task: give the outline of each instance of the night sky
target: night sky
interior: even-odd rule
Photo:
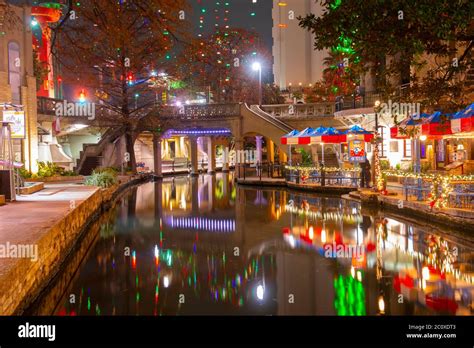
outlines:
[[[215,18],[213,18],[213,13],[215,9],[221,7],[225,2],[229,3],[229,19],[228,23],[231,28],[242,28],[256,32],[264,42],[270,52],[272,48],[272,0],[257,0],[257,3],[252,3],[252,0],[187,0],[192,4],[194,12],[192,22],[197,27],[202,8],[206,8],[204,28],[208,30],[205,32],[210,33],[214,28]],[[251,13],[255,13],[255,16],[251,16]],[[215,4],[220,2],[220,6]]]
[[[252,3],[252,0],[187,0],[191,5],[194,11],[192,15],[192,23],[197,27],[202,8],[206,8],[210,10],[206,13],[206,18],[210,19],[206,25],[207,33],[215,28],[211,25],[212,11],[217,6],[216,3],[223,5],[227,2],[229,3],[229,27],[242,28],[257,32],[266,45],[268,50],[271,51],[272,45],[272,19],[271,15],[272,5],[272,0],[257,0],[257,3]],[[44,1],[24,0],[7,0],[7,2],[17,5],[39,3]],[[255,16],[249,15],[254,12]]]
[[[193,33],[197,36],[200,31],[205,35],[213,32],[217,28],[215,27],[216,21],[221,27],[225,24],[232,28],[241,28],[256,32],[264,44],[268,52],[272,52],[272,0],[259,0],[255,3],[250,0],[187,0],[192,9],[190,20],[192,24]],[[39,0],[7,0],[7,2],[17,5],[27,4],[32,5],[37,3],[46,2]],[[273,81],[273,74],[270,66],[263,74],[264,81],[269,82]],[[199,29],[199,21],[200,16],[204,17],[203,29]],[[224,23],[222,20],[224,15],[224,10],[230,11],[226,14],[228,21]],[[204,14],[201,9],[205,9]],[[219,19],[215,18],[219,15]]]

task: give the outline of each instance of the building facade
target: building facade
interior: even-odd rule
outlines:
[[[327,51],[319,51],[314,49],[314,39],[310,32],[299,26],[298,16],[303,16],[312,13],[319,16],[322,12],[322,7],[317,1],[311,0],[287,0],[285,1],[273,0],[273,7],[272,11],[273,25],[272,35],[273,37],[273,71],[275,83],[282,91],[292,87],[306,87],[322,79],[323,75],[323,61],[327,54]]]
[[[4,0],[0,0],[0,50],[0,104],[14,105],[14,109],[24,111],[23,135],[13,140],[14,159],[25,164],[24,168],[30,171],[36,172],[37,168],[38,149],[37,118],[36,81],[33,66],[32,35],[30,27],[31,7],[7,5]]]

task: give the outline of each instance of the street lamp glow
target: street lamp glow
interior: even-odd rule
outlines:
[[[36,27],[38,24],[37,20],[36,19],[32,19],[30,24],[31,24],[32,27]]]
[[[256,293],[257,297],[260,301],[263,300],[264,296],[264,289],[262,285],[258,285],[257,288]]]
[[[261,69],[261,64],[258,62],[254,62],[252,65],[252,69],[255,71],[260,71]]]
[[[426,135],[421,135],[420,138],[421,141],[426,141],[427,137]]]
[[[375,107],[379,107],[380,106],[380,102],[381,101],[377,100],[375,102]]]
[[[378,307],[381,314],[384,314],[385,312],[385,303],[383,297],[384,296],[379,296],[378,303]]]
[[[258,71],[259,82],[258,99],[258,105],[262,106],[262,66],[259,62],[255,62],[252,64],[252,68],[254,71]]]
[[[84,103],[86,101],[86,97],[84,89],[83,91],[82,89],[79,95],[79,101],[80,103]]]

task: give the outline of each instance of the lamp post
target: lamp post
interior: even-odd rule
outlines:
[[[260,107],[262,104],[262,67],[260,63],[259,62],[255,62],[252,64],[252,68],[254,71],[258,71],[259,75],[259,80],[258,97],[258,102]]]

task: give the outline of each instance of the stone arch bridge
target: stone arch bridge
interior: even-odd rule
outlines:
[[[217,145],[230,146],[231,141],[236,150],[244,150],[246,139],[254,138],[258,161],[262,161],[262,144],[265,143],[268,157],[272,163],[275,156],[275,149],[279,150],[279,161],[286,161],[286,149],[278,149],[281,136],[296,128],[300,129],[310,126],[342,126],[334,118],[334,106],[330,103],[287,105],[249,106],[243,103],[232,104],[212,104],[173,106],[167,106],[153,109],[142,118],[135,134],[135,139],[147,144],[153,163],[153,168],[156,174],[161,175],[162,139],[173,134],[180,134],[187,137],[190,148],[188,152],[191,162],[191,173],[198,174],[198,138],[207,138],[208,171],[215,171],[215,149]],[[61,117],[61,125],[76,123],[109,128],[97,144],[85,144],[76,165],[76,171],[87,176],[94,167],[109,166],[121,166],[125,150],[124,127],[108,125],[105,120],[112,119],[110,112],[98,106],[95,119],[75,117]],[[54,105],[57,101],[47,98],[38,99],[39,121],[52,121],[54,113]],[[160,136],[150,130],[159,125],[162,132]],[[224,164],[223,169],[227,169]]]

